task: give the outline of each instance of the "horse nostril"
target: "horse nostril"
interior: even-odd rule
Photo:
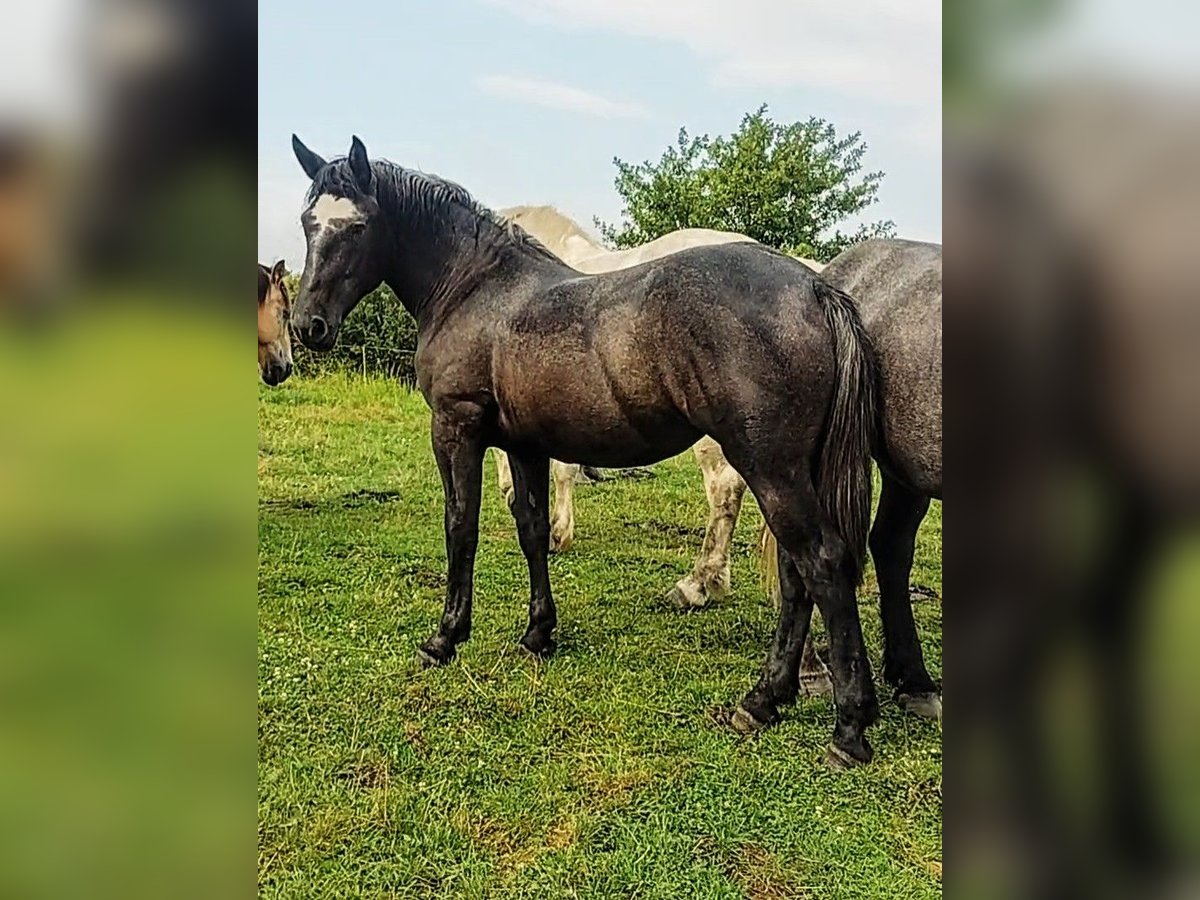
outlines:
[[[325,320],[319,316],[313,316],[309,325],[309,339],[318,343],[328,335],[328,326]]]

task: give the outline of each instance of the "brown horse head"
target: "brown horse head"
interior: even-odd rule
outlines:
[[[285,262],[281,259],[270,269],[259,263],[258,270],[258,359],[261,379],[267,384],[273,386],[281,384],[292,372],[292,352],[289,328],[290,302],[283,280],[285,273]]]

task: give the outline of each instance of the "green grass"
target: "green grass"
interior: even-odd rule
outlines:
[[[870,733],[877,757],[868,768],[836,775],[818,762],[833,727],[827,700],[803,701],[770,731],[746,740],[708,725],[706,709],[739,699],[758,675],[774,614],[758,585],[752,546],[761,516],[748,501],[734,543],[733,591],[717,608],[687,615],[666,609],[660,598],[691,565],[707,515],[700,476],[689,453],[656,467],[657,477],[579,487],[575,546],[549,564],[559,610],[559,652],[548,664],[528,660],[515,646],[525,624],[528,576],[489,453],[481,518],[473,635],[450,667],[423,671],[413,652],[439,621],[445,580],[441,495],[423,400],[391,382],[327,376],[260,393],[259,770],[259,893],[268,897],[924,897],[940,895],[941,750],[938,726],[898,711],[881,685],[882,717]],[[941,592],[941,507],[936,502],[921,532],[913,581]],[[924,597],[915,608],[930,670],[940,677],[941,601]],[[875,671],[880,666],[880,632],[873,572],[859,594]]]

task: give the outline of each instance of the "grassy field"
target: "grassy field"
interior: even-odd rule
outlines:
[[[702,538],[706,507],[699,473],[689,453],[656,467],[656,478],[579,487],[575,546],[550,562],[559,611],[559,652],[549,663],[535,663],[515,647],[525,623],[528,577],[489,454],[482,510],[473,637],[448,668],[422,670],[413,651],[439,621],[445,580],[441,495],[423,399],[393,383],[331,376],[261,390],[259,418],[259,894],[268,897],[931,897],[941,893],[941,751],[938,725],[901,713],[881,684],[882,717],[870,733],[877,759],[867,768],[837,775],[818,763],[833,726],[828,700],[801,701],[778,728],[744,739],[708,725],[706,709],[736,700],[754,683],[774,614],[758,585],[751,546],[761,519],[751,500],[736,531],[732,594],[716,608],[692,615],[673,612],[660,599],[689,566]],[[921,532],[913,581],[941,594],[941,507],[936,502]],[[941,600],[922,596],[915,610],[931,673],[941,676]],[[872,572],[859,596],[873,665],[881,666],[877,592]]]

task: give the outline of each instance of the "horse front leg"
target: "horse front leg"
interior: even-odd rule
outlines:
[[[668,595],[668,602],[681,610],[701,609],[727,592],[730,585],[730,571],[729,550],[747,486],[740,474],[729,465],[719,445],[711,438],[705,437],[692,448],[701,470],[709,507],[709,516],[702,546],[691,573],[679,581]]]
[[[573,501],[573,488],[580,471],[580,465],[551,460],[550,468],[554,484],[554,507],[552,521],[550,527],[550,552],[560,552],[567,550],[573,541],[575,527]]]
[[[437,632],[419,648],[418,655],[425,665],[444,665],[453,659],[458,645],[470,638],[473,590],[473,570],[478,540],[478,525],[482,480],[483,445],[479,435],[478,423],[482,412],[472,407],[435,412],[433,428],[434,450],[443,484],[445,509],[445,537],[448,565],[447,592],[443,615]]]
[[[512,508],[517,527],[520,545],[528,565],[530,582],[529,620],[527,629],[520,641],[520,646],[536,657],[548,658],[556,648],[553,633],[557,621],[555,604],[552,597],[548,573],[549,525],[549,481],[550,461],[546,456],[528,455],[513,455],[511,459],[514,487],[514,500]]]

